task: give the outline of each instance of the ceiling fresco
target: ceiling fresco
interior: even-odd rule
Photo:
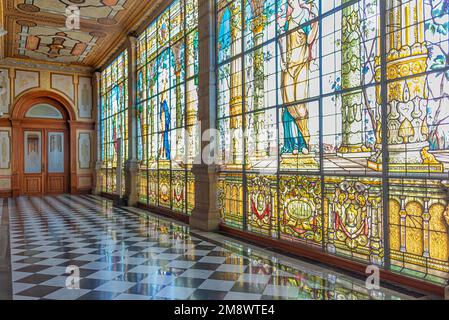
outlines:
[[[86,66],[96,68],[100,67],[119,46],[125,41],[126,35],[136,30],[140,23],[161,5],[163,0],[145,1],[137,0],[0,0],[2,7],[4,29],[8,32],[4,37],[4,57]]]

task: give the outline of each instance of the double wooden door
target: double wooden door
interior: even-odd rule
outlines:
[[[22,171],[23,172],[22,189],[22,194],[29,195],[36,195],[64,193],[68,191],[69,183],[68,179],[69,175],[69,160],[68,149],[69,139],[67,130],[57,129],[48,129],[44,128],[40,129],[32,128],[28,129],[24,128],[22,132],[23,142]]]

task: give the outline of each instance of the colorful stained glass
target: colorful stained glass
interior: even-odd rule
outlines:
[[[311,245],[320,245],[323,240],[323,223],[321,191],[321,181],[320,177],[308,176],[301,177],[297,176],[282,176],[280,182],[279,188],[280,196],[280,225],[281,239],[297,242],[304,242]]]
[[[229,226],[234,227],[239,229],[243,229],[244,222],[243,219],[243,193],[242,174],[232,174],[228,173],[219,176],[218,185],[217,187],[218,191],[218,202],[220,209],[221,218],[223,222]]]
[[[199,147],[197,126],[198,98],[197,90],[198,82],[198,5],[196,0],[175,0],[151,24],[139,38],[139,43],[146,44],[142,54],[147,59],[139,59],[137,83],[138,98],[138,147],[141,170],[145,172],[139,179],[147,180],[148,189],[141,188],[141,192],[147,192],[147,195],[141,195],[141,200],[152,206],[160,206],[184,214],[190,214],[194,206],[194,179],[190,172]]]
[[[354,259],[373,263],[377,265],[382,265],[383,261],[382,230],[382,180],[373,178],[328,177],[326,177],[324,190],[325,196],[323,205],[325,216],[325,227],[326,237],[325,242],[327,251]]]
[[[322,248],[327,252],[369,264],[390,265],[393,271],[441,283],[448,280],[449,213],[447,195],[447,175],[449,171],[449,43],[449,6],[445,0],[386,0],[385,5],[379,0],[266,0],[216,0],[217,98],[218,157],[220,162],[219,185],[219,202],[223,223],[245,231]],[[381,24],[387,25],[384,33],[380,28]],[[383,246],[390,242],[389,251]]]
[[[256,175],[248,175],[247,190],[246,192],[247,198],[246,222],[248,231],[261,234],[267,236],[276,238],[278,234],[277,200],[276,181],[276,176]]]
[[[125,186],[124,175],[124,165],[127,158],[128,150],[128,92],[127,88],[128,64],[127,52],[125,51],[116,58],[101,74],[101,106],[101,118],[100,122],[101,128],[101,141],[102,159],[103,165],[102,169],[104,182],[102,188],[102,192],[123,195]],[[118,182],[118,172],[122,176]],[[119,185],[122,189],[117,189]]]
[[[449,240],[448,236],[449,226],[449,204],[446,191],[447,184],[434,180],[416,180],[390,179],[389,216],[389,231],[392,269],[409,275],[427,279],[445,285],[449,276]]]

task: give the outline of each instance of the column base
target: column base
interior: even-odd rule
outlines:
[[[124,201],[127,206],[135,206],[138,204],[139,198],[138,188],[139,184],[139,178],[140,162],[137,160],[128,160],[125,164],[125,190]]]
[[[314,155],[306,155],[300,154],[296,155],[290,154],[285,154],[281,156],[281,164],[283,168],[291,169],[295,169],[299,168],[304,169],[315,169],[318,167],[318,163]]]
[[[219,229],[220,219],[219,217],[210,217],[206,219],[202,216],[197,215],[192,215],[190,218],[190,222],[189,222],[191,227],[203,231],[216,231]],[[219,216],[219,214],[217,211],[216,215]]]
[[[218,230],[220,221],[220,216],[217,204],[217,168],[213,165],[194,165],[192,171],[195,177],[195,207],[190,218],[190,226],[203,231],[214,231]]]
[[[373,153],[372,150],[364,145],[360,144],[361,145],[353,145],[343,146],[339,147],[337,151],[337,155],[344,158],[366,158],[371,157]]]
[[[95,184],[92,189],[92,194],[97,195],[101,195],[102,191],[102,187],[103,181],[102,182],[103,177],[102,173],[103,163],[102,161],[97,161],[95,165]]]
[[[390,172],[403,173],[424,173],[422,172],[429,173],[427,172],[434,173],[443,173],[444,169],[442,164],[425,164],[415,163],[417,164],[409,163],[389,163],[388,167]],[[382,171],[382,163],[373,162],[369,160],[367,164],[370,169],[377,171]]]

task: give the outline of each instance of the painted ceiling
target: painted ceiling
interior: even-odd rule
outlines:
[[[95,68],[100,67],[119,46],[125,41],[126,35],[136,30],[139,24],[156,9],[164,1],[160,0],[3,0],[2,7],[4,28],[7,32],[4,41],[4,57],[76,65],[82,65]],[[79,27],[77,27],[76,16],[79,16]]]

